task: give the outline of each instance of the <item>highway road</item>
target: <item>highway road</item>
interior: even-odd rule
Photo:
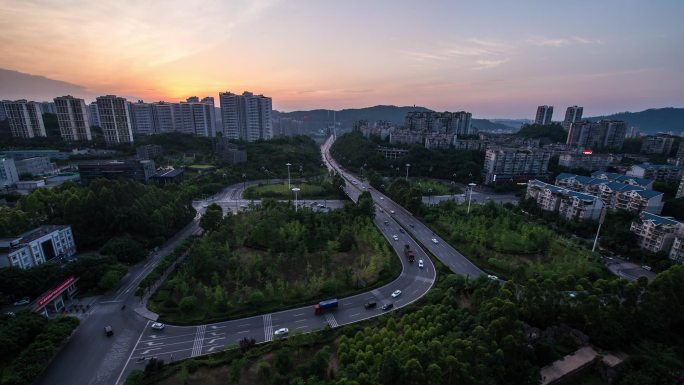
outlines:
[[[155,265],[189,235],[199,232],[198,222],[205,205],[239,200],[245,188],[264,181],[251,181],[228,187],[220,193],[205,200],[192,203],[199,213],[193,222],[171,239],[150,259],[132,267],[117,289],[103,295],[89,311],[72,338],[35,383],[43,385],[77,385],[122,384],[131,370],[144,368],[146,358],[155,357],[170,362],[212,353],[236,344],[244,337],[253,338],[258,342],[273,341],[273,331],[286,326],[291,333],[312,331],[328,326],[335,327],[360,321],[383,314],[382,304],[391,303],[395,306],[391,311],[404,307],[425,295],[433,285],[436,277],[436,270],[427,254],[408,234],[400,232],[400,226],[391,215],[378,208],[375,223],[399,256],[402,264],[402,272],[398,278],[383,286],[364,293],[340,299],[339,309],[319,316],[314,315],[313,305],[240,319],[204,325],[188,326],[167,325],[163,331],[152,330],[150,321],[133,310],[141,300],[133,295],[138,284]],[[404,256],[404,244],[409,244],[415,252],[416,263],[409,263]],[[103,328],[108,325],[113,326],[114,336],[105,337]],[[374,309],[365,309],[364,304],[369,301],[378,302]],[[390,296],[397,289],[403,293],[395,299]],[[424,262],[424,268],[418,268],[418,262],[421,258]]]
[[[361,191],[369,191],[378,207],[388,214],[432,254],[454,272],[469,277],[477,277],[485,273],[464,256],[433,232],[428,227],[418,220],[409,212],[386,196],[362,182],[354,175],[342,168],[330,155],[330,147],[335,139],[332,135],[321,147],[326,165],[340,173],[347,182],[345,190],[352,199],[356,200]]]

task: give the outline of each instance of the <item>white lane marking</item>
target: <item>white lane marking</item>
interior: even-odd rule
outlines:
[[[266,314],[262,316],[264,324],[264,338],[266,342],[267,342],[273,341],[273,329],[272,318],[271,314]]]
[[[145,345],[150,346],[157,346],[165,344],[162,342],[148,342],[146,343],[145,344]]]
[[[208,341],[208,344],[212,344],[219,340],[224,339],[226,338],[224,337],[220,337],[218,338],[213,338]]]
[[[249,332],[249,330],[246,330],[237,332],[239,334],[245,333]]]
[[[300,316],[306,314],[304,313],[297,313],[299,314],[294,314],[295,317]]]
[[[202,325],[197,327],[196,334],[194,341],[191,357],[197,357],[195,356],[201,355],[204,338],[204,336],[206,329],[206,325]]]
[[[249,326],[252,324],[247,323],[245,324],[238,325],[238,327],[242,327]]]
[[[299,329],[308,328],[308,325],[304,325],[300,326],[295,328],[295,329]]]
[[[361,313],[354,313],[356,314],[351,314],[350,317],[354,317],[359,315]]]
[[[149,319],[141,332],[137,341],[130,353],[128,359],[125,364],[120,373],[115,383],[115,384],[119,384],[129,362],[136,348],[142,337],[142,336],[150,322]]]
[[[153,351],[161,349],[162,348],[151,348],[153,349],[149,349],[145,350],[139,354],[145,355],[148,354]]]
[[[334,316],[330,313],[326,313],[325,316],[326,320],[330,326],[334,328],[339,326]]]
[[[305,319],[300,319],[302,320],[297,320],[293,322],[299,323],[297,322],[304,322],[307,320]]]

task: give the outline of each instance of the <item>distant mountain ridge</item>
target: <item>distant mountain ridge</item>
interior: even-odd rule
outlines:
[[[640,133],[653,134],[660,132],[666,132],[671,131],[676,135],[680,135],[684,130],[684,108],[666,107],[668,108],[655,108],[637,112],[624,112],[603,116],[591,117],[586,119],[594,121],[606,119],[622,120],[626,122],[628,127],[635,126]]]
[[[419,111],[429,112],[434,110],[419,106],[406,106],[378,105],[376,106],[363,108],[345,109],[337,111],[320,109],[305,111],[282,112],[274,111],[274,116],[290,117],[290,118],[312,122],[332,122],[334,118],[340,125],[344,129],[351,129],[353,122],[359,120],[366,120],[373,122],[380,120],[385,120],[400,125],[404,124],[405,117],[408,112]],[[482,130],[499,130],[510,131],[511,127],[507,125],[490,121],[486,119],[477,119],[473,118],[471,122],[472,126]]]

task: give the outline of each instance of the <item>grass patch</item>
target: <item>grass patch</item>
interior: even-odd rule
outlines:
[[[287,183],[282,184],[261,184],[257,186],[253,186],[246,189],[242,196],[246,199],[256,199],[269,198],[287,200],[294,200],[295,196],[294,192],[288,189]],[[293,189],[295,187],[302,189],[297,194],[298,199],[339,199],[339,193],[335,191],[331,191],[328,187],[318,184],[302,183],[297,185],[292,184]]]

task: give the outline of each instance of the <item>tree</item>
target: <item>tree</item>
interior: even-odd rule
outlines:
[[[109,270],[103,275],[98,284],[99,288],[105,290],[113,288],[121,279],[125,275],[125,271]]]
[[[216,230],[221,222],[223,218],[223,212],[222,208],[218,205],[214,203],[208,206],[205,212],[200,221],[200,225],[202,229],[208,232]]]
[[[262,361],[257,364],[257,368],[256,370],[257,374],[262,381],[263,383],[267,383],[270,379],[272,375],[272,371],[271,366],[268,362]]]
[[[197,305],[198,302],[196,297],[194,296],[189,296],[182,298],[179,304],[179,307],[181,312],[186,314],[191,312],[196,309]]]
[[[375,217],[375,205],[373,199],[371,195],[368,191],[363,191],[360,195],[357,202],[358,212],[360,215],[365,216],[372,219]]]
[[[128,235],[117,237],[112,238],[102,247],[100,251],[102,254],[114,256],[121,262],[133,264],[145,258],[146,254],[145,248],[138,242]]]

